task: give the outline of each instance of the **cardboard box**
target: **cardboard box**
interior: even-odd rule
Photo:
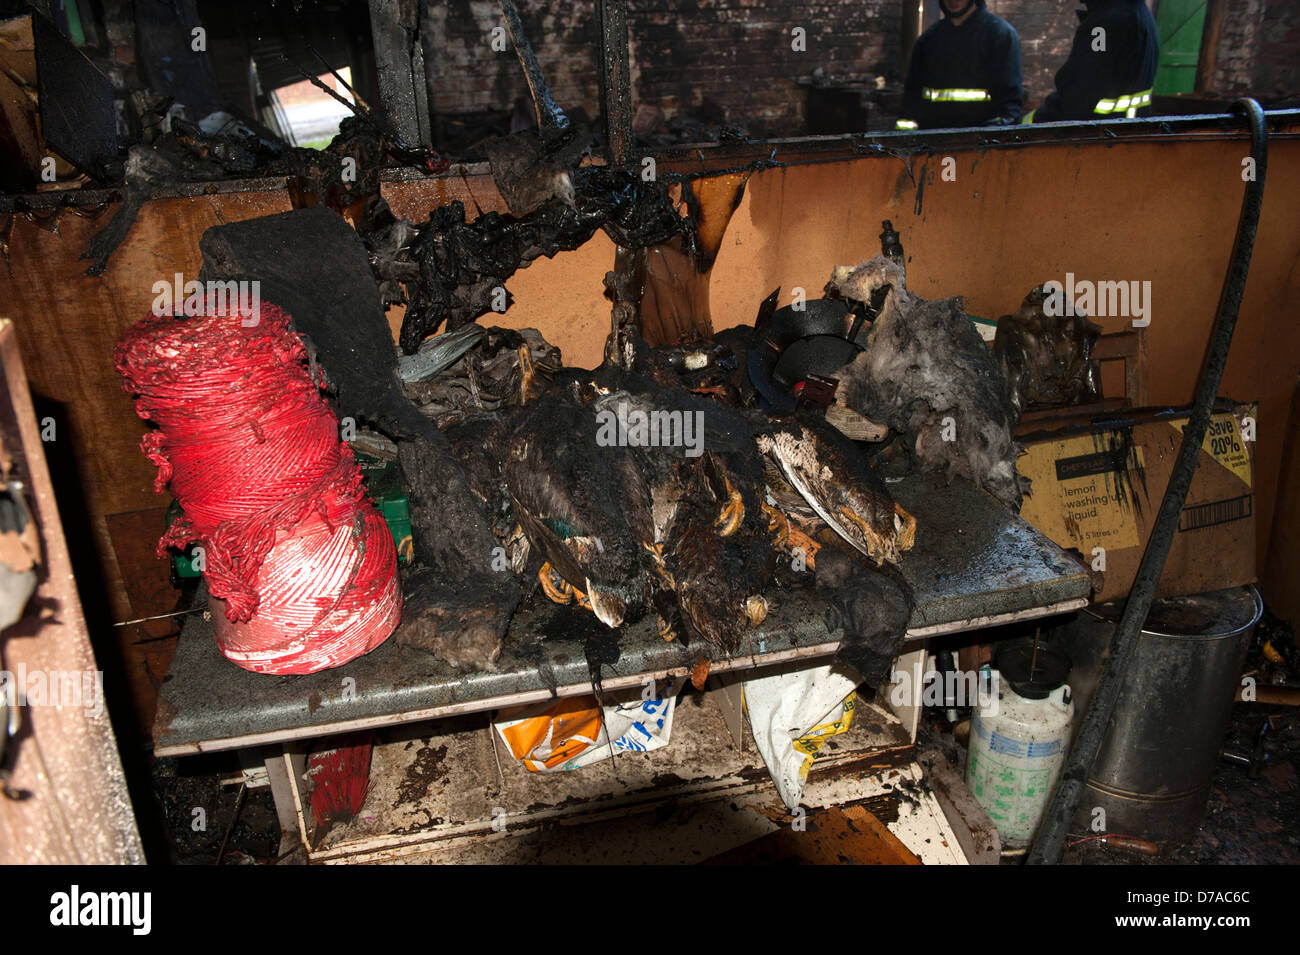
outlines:
[[[1139,409],[1085,421],[1072,419],[1032,423],[1032,432],[1019,437],[1028,449],[1018,460],[1017,469],[1033,482],[1020,516],[1063,548],[1075,551],[1093,571],[1095,601],[1110,601],[1128,595],[1177,456],[1189,409]],[[1221,401],[1210,424],[1157,593],[1159,597],[1198,593],[1256,582],[1256,533],[1253,478],[1257,405]]]

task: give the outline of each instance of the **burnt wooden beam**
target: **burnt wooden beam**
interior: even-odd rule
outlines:
[[[538,60],[527,37],[517,8],[513,0],[498,0],[506,28],[516,51],[534,102],[539,129],[544,137],[551,133],[566,130],[569,126],[568,118],[554,100],[542,73]]]
[[[402,140],[411,145],[431,146],[430,118],[427,103],[427,86],[421,41],[419,34],[422,0],[370,0],[369,9],[380,101],[384,112]]]
[[[1214,76],[1217,64],[1217,55],[1225,6],[1224,0],[1208,0],[1206,10],[1195,80],[1195,91],[1201,94],[1214,88]]]
[[[922,13],[920,4],[913,2],[904,2],[901,8],[899,38],[900,42],[898,66],[900,76],[907,77],[912,51],[922,31]]]
[[[610,157],[616,165],[625,165],[631,158],[635,143],[632,126],[632,101],[630,85],[630,61],[627,8],[627,0],[596,0],[597,25],[599,33],[598,62],[599,88],[604,126],[605,140]]]

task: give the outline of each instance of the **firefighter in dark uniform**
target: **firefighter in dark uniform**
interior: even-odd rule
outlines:
[[[1159,37],[1156,23],[1144,0],[1083,0],[1086,10],[1078,12],[1080,21],[1068,59],[1055,76],[1055,91],[1049,95],[1043,105],[1026,116],[1024,122],[1081,121],[1146,116],[1149,111],[1159,52]]]
[[[913,47],[897,129],[925,129],[1016,124],[1020,117],[1022,101],[1020,41],[1015,29],[986,9],[984,0],[941,0],[943,18],[924,32]]]

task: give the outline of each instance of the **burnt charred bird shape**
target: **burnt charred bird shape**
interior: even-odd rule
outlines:
[[[814,582],[829,604],[828,627],[843,631],[842,657],[874,684],[884,678],[911,613],[910,592],[887,571],[915,541],[915,520],[895,503],[855,446],[814,415],[773,419],[756,410],[728,405],[726,393],[692,391],[673,365],[674,349],[652,349],[626,331],[624,362],[608,361],[594,371],[563,369],[537,398],[520,406],[508,419],[493,411],[479,424],[469,418],[453,430],[493,435],[491,445],[505,449],[501,468],[474,463],[476,492],[485,500],[500,499],[488,486],[503,482],[508,495],[507,509],[527,543],[527,554],[512,564],[553,602],[585,608],[607,628],[619,628],[652,613],[664,640],[679,640],[706,670],[709,658],[738,651],[768,614],[768,592],[781,552],[792,550],[791,522],[824,520],[832,537],[816,553],[828,555]],[[600,439],[602,423],[638,419],[643,421],[694,422],[699,443]],[[780,474],[815,517],[788,516],[771,503],[771,474]],[[865,589],[874,599],[863,602],[852,597]],[[510,534],[501,543],[510,552]]]
[[[1092,355],[1103,330],[1082,314],[1050,316],[1043,309],[1048,293],[1042,285],[1032,289],[1016,312],[999,319],[994,345],[994,353],[1001,366],[1017,410],[1021,413],[1041,408],[1067,407],[1096,401],[1101,395],[1100,365]]]

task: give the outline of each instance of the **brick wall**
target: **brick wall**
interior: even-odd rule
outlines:
[[[1036,108],[1054,88],[1054,75],[1068,57],[1078,20],[1074,12],[1082,7],[1078,0],[987,0],[988,9],[1004,19],[1017,30],[1021,42],[1023,84],[1025,88],[1025,111]]]
[[[779,0],[630,0],[629,23],[637,67],[632,80],[637,101],[662,107],[668,115],[680,109],[697,109],[706,102],[719,108],[728,121],[745,123],[756,134],[800,133],[806,91],[795,82],[821,68],[831,77],[897,77],[901,4],[894,0],[834,0],[798,5]],[[803,52],[792,49],[794,29],[804,30]]]
[[[458,113],[511,108],[517,97],[529,95],[514,49],[505,37],[503,51],[493,50],[493,29],[504,27],[499,7],[495,0],[447,0],[428,4],[425,41],[430,108],[436,112]],[[583,106],[594,116],[598,99],[595,55],[596,35],[592,0],[525,0],[518,5],[526,31],[555,99],[563,107]]]
[[[745,126],[755,135],[796,135],[804,132],[805,90],[795,82],[820,68],[833,77],[901,79],[898,63],[900,18],[903,0],[828,0],[796,5],[784,0],[628,0],[634,103],[660,107],[668,118],[683,111]],[[502,24],[495,0],[435,0],[429,4],[426,38],[431,106],[436,112],[452,114],[508,109],[527,92],[513,49],[491,49],[492,29]],[[1217,91],[1296,92],[1300,59],[1300,5],[1291,0],[1234,0],[1226,5],[1215,79]],[[593,0],[519,0],[520,13],[556,99],[565,108],[581,106],[594,118],[599,112],[595,52],[597,40]],[[1053,77],[1067,57],[1078,19],[1079,0],[986,0],[990,10],[1013,24],[1021,38],[1026,109],[1039,106],[1053,87]],[[806,29],[806,51],[791,49],[791,29]],[[938,16],[937,0],[925,0],[927,25]]]
[[[1225,5],[1213,81],[1213,91],[1224,96],[1248,92],[1266,98],[1293,97],[1300,93],[1300,10],[1294,0],[1236,0]]]
[[[1225,5],[1220,31],[1219,45],[1215,65],[1213,87],[1216,92],[1227,93],[1249,90],[1253,84],[1253,72],[1259,37],[1259,30],[1265,8],[1265,0],[1236,0]]]
[[[800,133],[805,92],[794,82],[820,68],[835,76],[897,76],[900,3],[896,0],[832,0],[796,6],[782,0],[629,0],[629,15],[634,103],[661,107],[667,116],[704,109],[725,121],[745,124],[755,134]],[[446,0],[430,3],[426,34],[431,107],[436,111],[454,113],[510,108],[527,91],[512,47],[501,53],[491,50],[491,30],[501,24],[499,6],[489,0]],[[555,98],[564,107],[582,106],[593,117],[599,110],[595,62],[596,34],[593,0],[522,0],[519,5],[524,24]],[[806,51],[793,51],[791,31],[798,26],[806,31]]]
[[[1292,0],[1274,0],[1269,3],[1260,24],[1258,49],[1254,69],[1254,88],[1262,95],[1274,94],[1294,96],[1300,93],[1300,6]]]

